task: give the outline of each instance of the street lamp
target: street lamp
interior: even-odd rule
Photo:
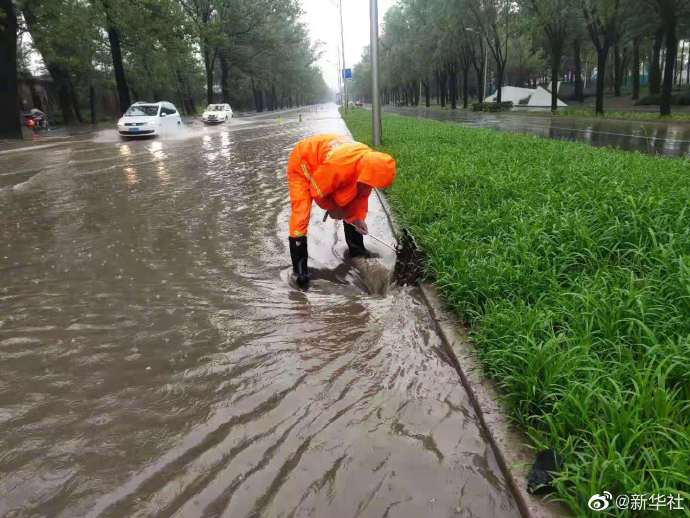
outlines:
[[[370,0],[370,50],[372,77],[372,139],[374,147],[381,145],[381,116],[379,90],[378,65],[378,17],[377,0]]]
[[[345,61],[344,38],[343,20],[342,7],[342,0],[340,0],[339,3],[340,27],[341,37],[342,63],[342,68],[341,72],[343,84],[344,107],[347,111],[348,107],[347,80],[344,76],[345,67],[346,67]]]
[[[486,86],[487,79],[488,57],[488,44],[485,44],[484,47],[485,52],[484,53],[483,70],[484,68],[483,79],[483,98],[479,100],[483,105],[484,99],[487,95]],[[475,29],[470,27],[466,27],[465,30],[470,32],[477,33]]]

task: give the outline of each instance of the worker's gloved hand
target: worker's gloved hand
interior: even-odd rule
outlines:
[[[360,231],[358,231],[354,225],[344,222],[344,227],[345,239],[349,249],[351,257],[369,257],[369,253],[364,246],[363,235]]]
[[[368,227],[365,221],[363,220],[356,220],[351,222],[351,224],[357,231],[358,232],[363,235],[367,235],[368,233]]]
[[[298,286],[303,288],[309,285],[308,258],[307,237],[305,236],[293,238],[289,237],[289,243],[290,253],[294,272]]]

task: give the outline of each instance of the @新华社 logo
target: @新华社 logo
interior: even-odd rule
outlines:
[[[611,493],[605,490],[602,494],[595,494],[589,499],[588,504],[589,509],[596,511],[602,511],[607,509],[610,507],[613,497]]]

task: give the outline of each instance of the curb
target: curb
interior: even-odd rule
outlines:
[[[494,383],[483,376],[481,366],[476,357],[474,346],[469,339],[461,322],[445,310],[442,300],[435,286],[424,282],[420,287],[422,298],[428,309],[451,362],[458,374],[472,406],[479,420],[480,426],[494,453],[498,463],[522,516],[526,518],[551,518],[573,516],[564,504],[546,500],[529,494],[526,489],[527,476],[534,459],[534,453],[527,445],[526,437],[510,424],[508,413],[500,402],[498,391]],[[383,194],[375,190],[395,236],[399,234],[399,228],[394,220],[389,206]]]

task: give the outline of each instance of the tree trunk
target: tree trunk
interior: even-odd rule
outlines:
[[[261,112],[260,105],[260,101],[258,93],[258,89],[256,87],[255,81],[253,77],[251,77],[250,80],[251,87],[254,101],[254,105],[255,109],[257,112]]]
[[[484,66],[483,61],[479,67],[474,66],[476,74],[477,82],[478,102],[483,102],[486,96],[484,80],[483,78],[484,72]]]
[[[213,104],[214,100],[214,94],[213,90],[214,82],[214,57],[211,50],[207,44],[202,43],[203,49],[203,57],[206,79],[206,84],[207,104]]]
[[[608,46],[597,50],[598,61],[597,66],[596,102],[596,114],[600,115],[604,115],[604,90],[605,86],[606,64],[609,50]]]
[[[469,98],[469,70],[470,68],[469,65],[464,67],[463,72],[463,108],[466,109],[468,108]]]
[[[446,104],[446,83],[447,79],[445,71],[441,70],[437,70],[436,75],[438,95],[439,104],[444,108]]]
[[[194,101],[187,84],[179,70],[180,69],[175,68],[175,73],[177,81],[179,95],[181,96],[183,108],[186,114],[189,115],[194,113],[195,109]]]
[[[90,84],[89,89],[89,100],[90,116],[91,124],[94,125],[96,124],[96,119],[95,96],[95,90],[93,84]]]
[[[573,43],[574,56],[575,74],[575,81],[574,90],[575,100],[581,103],[584,101],[584,91],[582,75],[581,46],[581,42],[579,38],[576,38]]]
[[[496,79],[497,85],[497,91],[496,102],[499,106],[502,102],[502,91],[504,71],[505,64],[501,65],[498,59],[496,63],[497,67]]]
[[[430,107],[431,102],[430,101],[430,93],[429,82],[427,81],[422,81],[422,85],[424,93],[425,100],[425,104],[427,108]]]
[[[678,46],[678,42],[676,34],[676,21],[674,19],[667,24],[666,31],[666,49],[665,66],[663,86],[661,97],[660,113],[663,117],[671,114],[671,107],[674,73],[676,62]]]
[[[0,0],[0,18],[2,22],[0,26],[0,114],[0,138],[22,139],[21,116],[19,105],[17,81],[17,20],[13,0]]]
[[[685,60],[685,42],[682,42],[680,46],[681,51],[679,60],[677,61],[676,66],[675,82],[676,86],[680,86],[682,82],[683,69],[683,65]]]
[[[449,91],[451,106],[453,110],[457,110],[457,86],[458,82],[457,73],[457,64],[451,64],[448,69]]]
[[[79,123],[83,123],[84,121],[80,109],[78,101],[75,90],[73,85],[70,80],[70,100],[72,104],[75,114]]]
[[[632,74],[632,100],[638,100],[640,93],[640,50],[641,36],[636,36],[633,41]]]
[[[661,81],[660,58],[663,39],[664,31],[660,29],[655,34],[655,35],[650,66],[649,81],[649,89],[650,95],[659,95],[661,88]]]
[[[225,51],[221,51],[219,54],[220,65],[221,71],[221,91],[222,101],[225,103],[229,103],[230,94],[229,91],[229,62],[228,57]]]
[[[108,2],[103,1],[103,5],[105,13],[107,26],[107,30],[115,76],[118,94],[120,114],[124,113],[128,109],[131,104],[131,100],[128,86],[125,75],[121,50],[120,33],[112,18],[112,13]]]
[[[560,66],[562,55],[562,44],[552,44],[551,53],[551,110],[552,112],[556,112],[558,108],[558,83],[560,72]]]
[[[620,45],[617,42],[614,46],[614,64],[613,68],[614,80],[614,94],[616,97],[620,97],[622,88],[622,61]]]

